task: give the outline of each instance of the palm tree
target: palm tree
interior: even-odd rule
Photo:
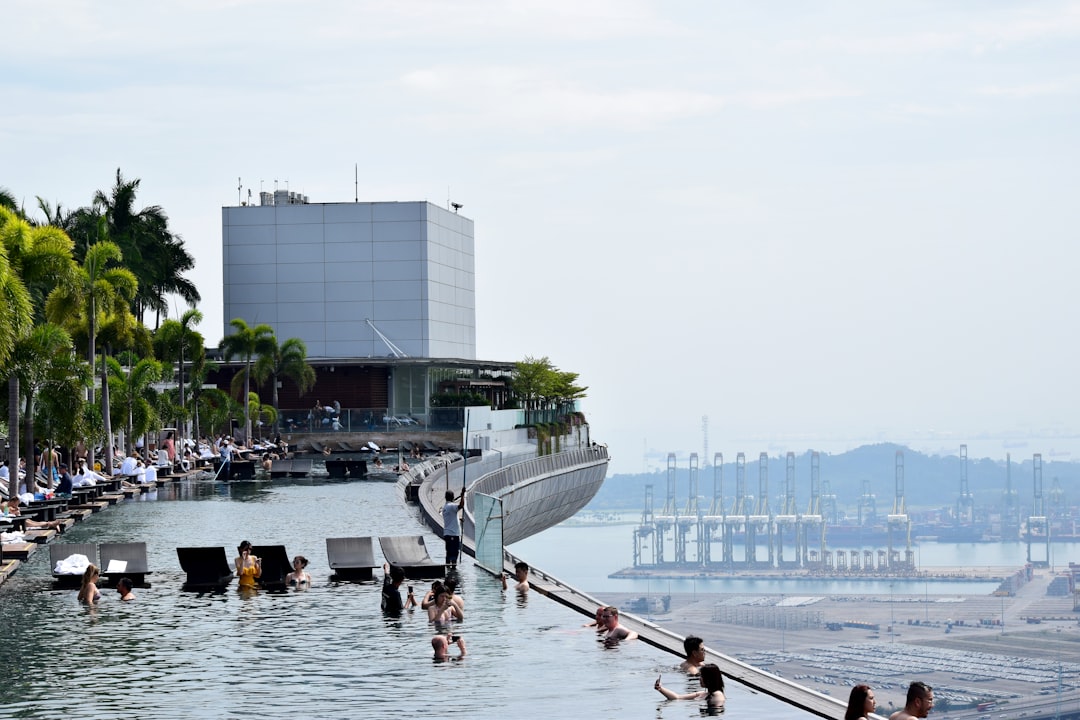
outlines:
[[[124,420],[125,435],[128,454],[132,453],[135,438],[148,432],[157,422],[158,418],[155,408],[157,393],[152,385],[162,379],[164,368],[162,364],[151,358],[144,358],[136,362],[126,370],[116,358],[109,357],[105,359],[108,366],[108,380],[111,398]],[[129,360],[135,359],[129,354]]]
[[[154,341],[158,356],[161,360],[171,362],[175,360],[178,364],[179,407],[182,415],[186,415],[185,390],[184,391],[185,356],[192,358],[196,355],[204,355],[204,343],[203,336],[192,328],[203,320],[203,315],[198,309],[188,309],[179,320],[167,320],[160,326],[155,334]],[[185,438],[184,427],[181,423],[180,442]]]
[[[5,363],[10,360],[17,340],[27,336],[36,317],[41,318],[46,290],[70,279],[72,268],[72,242],[64,233],[53,228],[33,228],[19,214],[0,206],[0,319],[0,377],[8,376],[9,424],[9,447],[17,449],[9,461],[17,467],[17,450],[19,446],[19,400],[21,396],[18,377],[5,371]]]
[[[269,423],[276,426],[278,414],[276,409],[272,405],[263,404],[258,394],[253,392],[248,395],[247,411],[250,415],[254,416],[261,425]],[[263,418],[267,420],[263,424]]]
[[[290,338],[278,345],[275,337],[271,337],[266,344],[266,352],[262,353],[254,365],[253,374],[260,385],[271,379],[272,403],[276,415],[279,410],[278,387],[280,378],[288,378],[296,384],[301,396],[314,386],[316,379],[315,370],[306,362],[306,347],[302,340],[295,338]],[[274,425],[274,433],[278,432],[278,424],[275,416]]]
[[[192,359],[190,371],[191,388],[190,393],[191,404],[193,409],[193,437],[202,437],[201,414],[202,403],[200,401],[204,391],[203,387],[206,383],[209,373],[218,369],[218,364],[205,358],[205,354],[197,354]]]
[[[94,206],[102,210],[108,222],[109,238],[119,245],[128,265],[139,281],[133,310],[138,320],[142,323],[146,309],[154,310],[158,319],[167,309],[166,295],[177,292],[192,307],[201,299],[196,287],[182,275],[194,267],[194,259],[186,249],[180,237],[169,230],[167,213],[159,206],[150,206],[136,211],[135,200],[141,179],[125,180],[117,168],[115,184],[109,193],[98,191],[94,197]]]
[[[122,254],[117,244],[103,240],[89,247],[81,265],[77,267],[70,285],[59,287],[50,294],[46,304],[46,314],[49,319],[70,329],[85,325],[87,336],[88,358],[92,367],[96,367],[96,346],[99,329],[108,321],[117,337],[124,337],[124,331],[134,332],[129,303],[133,302],[138,283],[133,273],[125,268],[113,266],[122,260]],[[112,471],[112,425],[109,411],[107,366],[102,363],[102,397],[101,411],[107,439],[105,446],[106,469]],[[94,403],[94,393],[92,385],[87,392],[88,402]],[[91,442],[89,459],[92,466],[94,450]],[[101,226],[101,234],[107,237],[107,230]]]
[[[91,381],[90,366],[75,356],[70,335],[62,328],[49,322],[35,327],[27,337],[19,341],[11,371],[17,379],[24,405],[25,457],[32,459],[35,439],[34,422],[39,415],[52,438],[60,438],[66,445],[78,438],[81,429],[82,415],[81,402],[84,389]],[[39,394],[43,395],[43,413],[34,406]]]
[[[267,323],[251,327],[241,318],[235,318],[229,323],[235,330],[220,341],[220,346],[226,363],[234,357],[240,357],[245,363],[243,371],[244,388],[242,397],[247,398],[250,393],[251,367],[253,358],[268,353],[274,337],[273,329]],[[251,441],[251,423],[248,405],[244,403],[245,429],[244,441]],[[233,378],[234,389],[240,377],[239,374]]]

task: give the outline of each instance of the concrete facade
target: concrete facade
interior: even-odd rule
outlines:
[[[297,336],[306,343],[309,359],[383,357],[393,353],[365,321],[369,319],[394,345],[410,357],[475,359],[475,277],[473,220],[426,202],[334,203],[272,203],[265,197],[263,205],[222,208],[224,319],[226,333],[231,332],[230,320],[240,317],[250,324],[271,324],[279,340]]]

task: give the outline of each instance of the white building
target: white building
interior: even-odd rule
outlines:
[[[222,208],[224,322],[226,334],[231,332],[230,320],[241,317],[250,325],[269,323],[279,339],[297,337],[306,343],[309,358],[371,358],[392,355],[391,344],[410,357],[475,359],[475,304],[474,229],[472,220],[427,202],[329,203],[308,204],[306,197],[287,192],[261,193],[261,205]],[[391,343],[384,342],[368,323],[368,319]]]

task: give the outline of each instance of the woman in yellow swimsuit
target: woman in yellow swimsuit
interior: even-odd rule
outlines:
[[[236,572],[239,588],[256,588],[256,579],[261,576],[261,559],[252,554],[252,544],[247,540],[243,540],[238,548],[240,555],[235,559]]]

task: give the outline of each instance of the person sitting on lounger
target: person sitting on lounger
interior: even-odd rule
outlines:
[[[63,522],[59,520],[45,521],[39,521],[32,519],[26,519],[26,527],[30,529],[54,529],[61,533],[63,532],[64,528]],[[18,496],[12,496],[8,501],[7,509],[10,516],[21,516],[20,508],[21,501]]]
[[[100,575],[98,567],[93,564],[89,564],[83,574],[80,589],[77,598],[79,602],[93,607],[101,599],[101,594],[96,585]]]

